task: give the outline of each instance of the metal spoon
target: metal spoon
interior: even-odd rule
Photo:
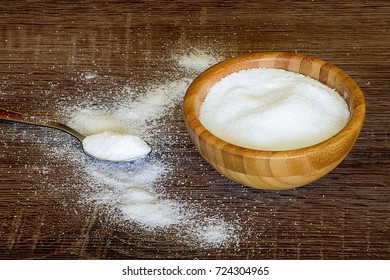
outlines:
[[[76,138],[82,143],[86,136],[77,131],[70,127],[61,123],[29,115],[5,109],[0,108],[0,120],[4,120],[9,121],[20,123],[40,126],[52,128],[60,130],[69,134]],[[125,162],[134,161],[146,157],[150,152],[150,151],[146,154],[136,157],[120,161],[115,161],[106,159],[98,158],[90,154],[83,149],[84,153],[91,157],[101,160],[113,162]]]

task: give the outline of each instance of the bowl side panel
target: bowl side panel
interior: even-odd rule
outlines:
[[[306,174],[303,176],[297,175],[285,176],[281,177],[267,176],[257,176],[239,172],[229,169],[224,166],[219,165],[214,162],[210,161],[206,159],[210,165],[214,167],[215,169],[228,178],[240,184],[254,188],[258,189],[271,190],[280,190],[291,189],[302,186],[306,185],[322,177],[328,173],[332,170],[339,164],[341,160],[332,164],[323,169],[314,171],[314,172]]]

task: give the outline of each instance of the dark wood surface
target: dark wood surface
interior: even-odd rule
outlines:
[[[0,259],[195,259],[390,259],[390,118],[389,114],[390,100],[390,1],[210,1],[0,1],[0,107],[61,121],[57,110],[63,106],[73,106],[85,98],[94,98],[98,104],[103,104],[112,98],[106,89],[133,83],[145,85],[169,75],[171,50],[185,51],[195,47],[208,49],[227,57],[249,52],[272,51],[290,51],[318,57],[338,66],[356,80],[365,95],[367,107],[366,120],[359,138],[351,153],[333,172],[306,187],[280,192],[254,190],[232,183],[217,173],[202,160],[187,136],[179,105],[167,121],[176,128],[165,132],[183,144],[167,146],[163,151],[177,158],[181,168],[171,174],[165,187],[168,195],[189,200],[223,216],[228,221],[239,219],[244,232],[237,245],[225,248],[200,249],[182,244],[170,232],[145,230],[131,224],[113,220],[103,209],[80,203],[83,186],[76,184],[73,162],[53,161],[49,153],[42,153],[41,137],[52,138],[53,146],[67,136],[52,130],[0,121]],[[101,78],[97,83],[82,84],[76,77],[96,70]]]

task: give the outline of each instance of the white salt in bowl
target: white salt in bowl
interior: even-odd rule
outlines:
[[[223,61],[211,67],[197,77],[190,85],[184,98],[183,108],[184,118],[189,135],[202,157],[219,172],[230,179],[240,184],[258,189],[281,190],[294,188],[306,185],[318,179],[333,170],[349,153],[357,139],[362,127],[365,116],[365,102],[363,94],[359,87],[353,79],[340,69],[320,59],[293,53],[270,52],[272,53],[257,53],[240,56]],[[203,125],[199,118],[199,112],[202,104],[213,85],[225,77],[238,71],[253,68],[276,68],[302,74],[310,77],[336,90],[346,102],[350,113],[350,117],[347,123],[339,132],[328,139],[316,144],[298,149],[278,151],[269,151],[246,148],[229,143],[217,137]]]

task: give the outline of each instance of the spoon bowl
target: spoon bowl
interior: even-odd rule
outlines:
[[[130,162],[138,160],[146,157],[151,151],[150,145],[139,138],[138,139],[143,142],[145,146],[149,147],[149,149],[144,149],[145,152],[132,157],[123,158],[119,159],[112,159],[104,157],[97,156],[92,153],[87,151],[84,147],[84,143],[87,136],[82,134],[74,129],[64,124],[50,120],[45,119],[34,116],[32,116],[17,112],[1,108],[0,109],[0,120],[4,120],[9,121],[26,124],[47,127],[56,129],[67,133],[73,136],[81,142],[85,154],[93,158],[104,161],[113,162]],[[113,143],[111,141],[110,145],[111,143],[110,149]]]

